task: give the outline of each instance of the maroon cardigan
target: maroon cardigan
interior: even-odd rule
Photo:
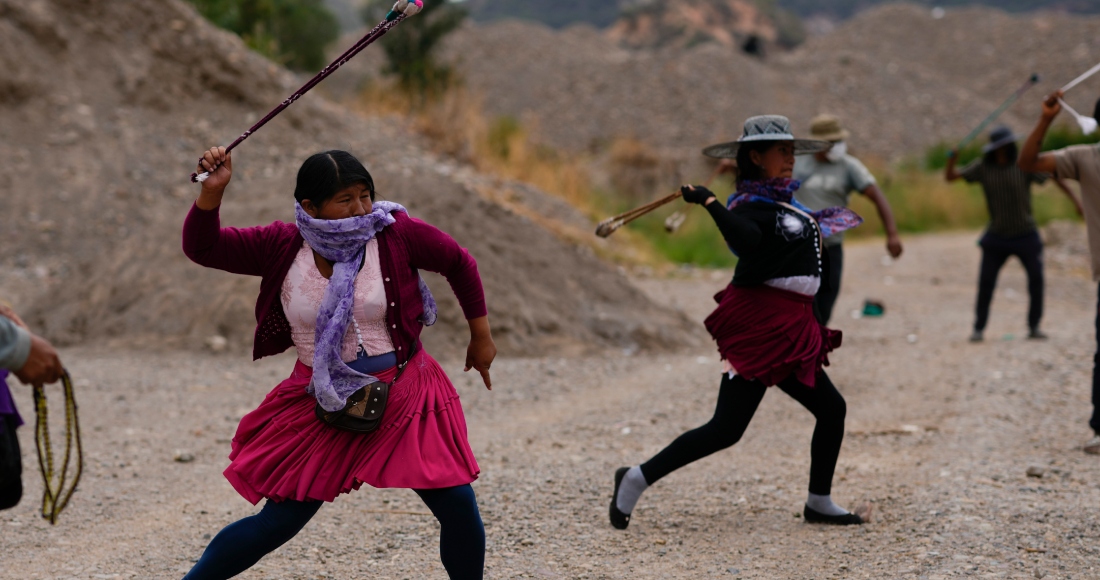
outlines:
[[[396,221],[378,234],[380,263],[388,305],[386,319],[400,365],[406,363],[415,347],[419,347],[419,336],[423,326],[419,319],[424,312],[419,287],[419,269],[437,272],[447,279],[459,302],[467,320],[485,316],[487,312],[482,283],[473,257],[452,238],[440,230],[403,212],[394,212]],[[296,225],[277,221],[269,225],[246,228],[220,228],[219,209],[203,210],[193,205],[184,223],[183,232],[183,251],[194,263],[238,274],[261,276],[261,287],[255,310],[258,323],[255,333],[253,360],[283,352],[293,345],[289,323],[282,308],[280,293],[285,278],[304,241]]]

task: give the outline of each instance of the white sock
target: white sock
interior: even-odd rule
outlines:
[[[830,516],[838,516],[851,513],[833,502],[830,495],[817,495],[809,492],[806,505],[815,511],[822,514]]]
[[[644,491],[648,488],[648,484],[645,479],[639,466],[634,466],[625,474],[620,484],[617,498],[616,499],[616,507],[622,512],[627,515],[631,514],[637,502]]]

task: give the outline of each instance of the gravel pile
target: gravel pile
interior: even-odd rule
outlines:
[[[893,4],[869,9],[824,36],[812,38],[790,53],[774,53],[763,61],[712,43],[693,47],[637,51],[625,49],[599,30],[582,26],[556,31],[538,25],[514,21],[467,27],[450,39],[447,50],[470,86],[482,94],[490,114],[526,118],[546,143],[574,150],[598,148],[619,137],[639,138],[677,158],[694,159],[703,145],[739,136],[744,118],[767,111],[790,116],[798,133],[807,133],[810,119],[823,111],[838,114],[853,131],[852,146],[858,153],[888,160],[920,152],[933,143],[958,140],[1036,71],[1045,79],[1003,117],[1018,131],[1027,131],[1036,118],[1040,96],[1072,79],[1100,60],[1097,17],[1048,13],[1012,15],[990,8],[949,9],[939,20],[928,9],[909,4]],[[1100,80],[1094,79],[1071,94],[1070,102],[1079,110],[1090,111],[1100,88]]]
[[[202,348],[209,343],[235,351],[250,349],[258,281],[207,270],[189,263],[180,251],[180,225],[198,189],[186,181],[200,152],[212,144],[226,144],[304,81],[245,49],[240,39],[205,22],[187,2],[175,0],[158,3],[0,0],[0,175],[0,238],[5,249],[0,259],[0,289],[47,337],[64,344],[92,341],[129,345]],[[380,194],[451,233],[477,257],[490,303],[495,336],[504,353],[523,354],[601,349],[662,349],[699,341],[699,334],[679,315],[649,300],[589,248],[542,227],[559,216],[581,229],[559,202],[528,186],[497,182],[431,153],[398,118],[363,119],[311,93],[236,150],[236,173],[222,213],[225,224],[247,226],[292,219],[292,190],[297,167],[311,153],[334,148],[349,149],[371,166]],[[425,336],[431,349],[454,353],[465,347],[467,328],[443,279],[428,279],[441,301],[441,323]],[[525,192],[507,207],[483,192],[493,188]]]

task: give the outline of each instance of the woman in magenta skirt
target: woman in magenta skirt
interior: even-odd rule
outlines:
[[[362,486],[414,489],[441,523],[440,558],[451,578],[482,578],[486,535],[471,485],[480,470],[467,441],[467,431],[458,393],[436,361],[420,346],[419,333],[436,318],[436,305],[418,270],[442,273],[458,298],[471,330],[465,370],[476,369],[490,388],[489,368],[497,352],[490,333],[482,285],[474,259],[447,234],[411,216],[399,204],[376,200],[373,180],[361,163],[346,151],[329,151],[307,158],[298,174],[295,192],[296,221],[249,228],[221,228],[218,211],[232,172],[231,156],[222,147],[206,151],[198,170],[212,172],[185,221],[182,238],[185,255],[202,266],[261,277],[254,348],[255,359],[296,348],[298,359],[290,376],[271,391],[257,409],[243,418],[234,437],[226,479],[252,504],[267,500],[259,513],[226,526],[211,542],[185,580],[223,579],[238,575],[297,534],[324,503]],[[339,429],[319,420],[317,409],[340,411],[353,393],[377,381],[392,383],[379,428],[364,435]]]
[[[732,283],[715,297],[719,307],[704,321],[725,364],[715,414],[707,424],[687,432],[642,465],[617,469],[609,512],[613,527],[624,530],[643,491],[670,472],[732,445],[740,439],[769,386],[777,386],[808,409],[817,419],[812,441],[809,493],[804,512],[806,522],[846,525],[863,523],[863,518],[836,505],[831,498],[831,484],[844,433],[845,401],[823,370],[829,352],[840,345],[841,333],[820,326],[813,313],[813,299],[821,283],[821,238],[858,225],[862,219],[844,207],[812,212],[792,199],[800,183],[791,179],[795,155],[828,149],[828,142],[794,139],[786,117],[768,115],[748,118],[740,140],[707,148],[703,153],[716,158],[736,158],[739,171],[736,191],[724,207],[707,188],[686,185],[682,190],[684,201],[703,205],[716,223],[731,250],[739,257]]]

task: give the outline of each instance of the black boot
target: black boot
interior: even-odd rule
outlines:
[[[630,468],[628,467],[621,467],[615,472],[614,479],[614,490],[609,509],[609,514],[611,525],[617,529],[623,530],[628,527],[630,519],[630,515],[622,512],[617,508],[617,498],[619,489],[623,478]]]
[[[814,510],[807,505],[804,508],[804,518],[807,523],[818,523],[836,525],[859,525],[864,523],[862,519],[859,515],[852,513],[834,516],[823,514]]]

